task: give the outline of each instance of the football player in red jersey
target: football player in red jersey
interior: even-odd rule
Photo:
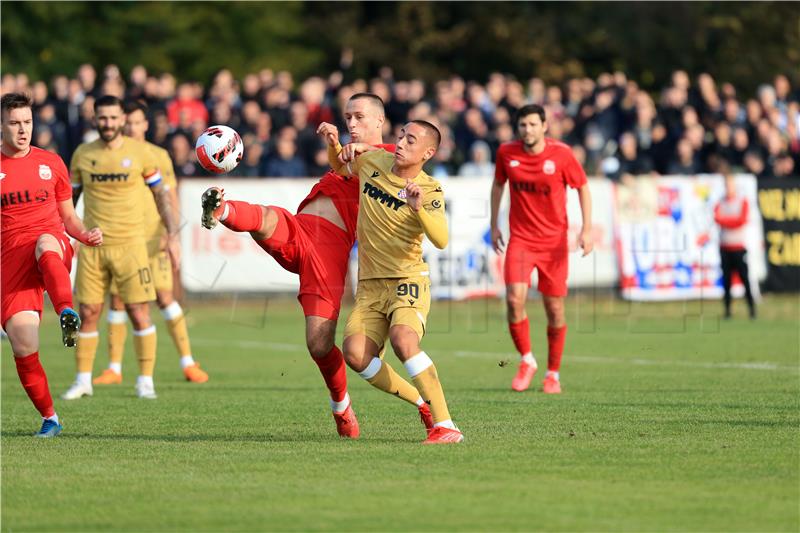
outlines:
[[[506,143],[497,148],[495,178],[491,193],[491,237],[495,252],[500,254],[506,245],[498,224],[498,212],[506,181],[510,188],[509,238],[505,256],[504,275],[506,286],[507,317],[512,340],[521,357],[519,369],[512,383],[513,391],[527,390],[538,367],[531,350],[529,327],[525,306],[533,268],[538,270],[538,289],[542,294],[547,319],[548,369],[543,385],[544,393],[561,393],[559,373],[566,332],[564,301],[567,291],[568,258],[566,192],[567,185],[578,190],[582,214],[583,226],[576,242],[586,257],[593,249],[591,234],[591,196],[585,173],[567,144],[545,137],[547,123],[544,109],[538,105],[525,105],[518,110],[515,120],[519,140]]]
[[[2,326],[8,335],[20,380],[26,392],[43,419],[38,437],[54,437],[61,432],[62,426],[54,409],[45,372],[39,360],[39,344],[38,333],[43,305],[43,291],[47,291],[59,318],[64,346],[74,346],[80,324],[79,315],[73,310],[72,289],[69,274],[74,253],[67,234],[88,246],[99,246],[103,239],[101,230],[97,227],[88,232],[74,210],[68,170],[59,156],[30,145],[33,129],[31,100],[23,94],[10,93],[3,96],[1,105],[2,127],[2,146],[0,160],[0,193],[3,201],[0,219],[0,244],[2,251],[0,279]]]
[[[221,223],[233,231],[250,233],[253,239],[285,269],[299,275],[300,287],[298,298],[306,318],[306,343],[313,360],[318,366],[330,393],[330,401],[339,436],[357,439],[360,432],[347,390],[346,367],[341,350],[335,344],[336,328],[350,252],[355,241],[358,212],[359,184],[357,179],[349,179],[330,170],[314,186],[309,194],[300,204],[296,215],[279,206],[267,206],[225,199],[221,190],[214,187],[207,190],[202,197],[202,226],[210,229]],[[376,94],[356,93],[349,99],[343,114],[352,142],[374,145],[393,152],[394,145],[382,144],[382,130],[385,119],[383,102]],[[398,377],[402,382],[396,394],[417,407],[426,429],[433,427],[433,419],[429,408],[412,384]],[[336,161],[341,150],[337,129],[332,124],[322,123],[316,132],[329,144],[329,160]]]

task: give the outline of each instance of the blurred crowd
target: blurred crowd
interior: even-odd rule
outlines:
[[[298,81],[289,72],[266,69],[236,79],[229,70],[220,70],[209,84],[179,82],[169,73],[157,75],[138,65],[125,76],[116,65],[108,65],[100,72],[86,63],[71,77],[62,74],[48,81],[32,81],[24,74],[3,74],[1,92],[26,91],[33,95],[35,119],[34,144],[60,154],[68,163],[77,145],[98,137],[92,123],[94,98],[104,94],[145,101],[149,106],[149,140],[170,150],[179,177],[206,176],[194,157],[194,140],[211,124],[226,124],[239,131],[245,144],[245,157],[233,175],[245,177],[298,177],[323,175],[327,167],[326,149],[314,132],[322,120],[339,125],[343,143],[348,140],[341,116],[344,103],[356,92],[377,93],[386,103],[385,140],[395,139],[400,127],[409,119],[427,119],[439,125],[444,140],[428,171],[435,176],[493,176],[495,148],[514,137],[513,114],[522,104],[537,103],[545,106],[550,136],[568,143],[589,174],[623,180],[646,174],[695,174],[715,171],[724,162],[735,171],[750,172],[759,177],[800,176],[800,92],[784,74],[759,86],[755,94],[742,94],[731,83],[719,83],[706,72],[693,79],[684,71],[674,71],[669,85],[653,95],[619,72],[602,74],[595,78],[570,79],[564,85],[549,85],[537,77],[522,81],[500,73],[492,73],[485,82],[467,81],[455,75],[429,86],[419,79],[396,80],[391,69],[384,66],[373,79],[350,79],[345,71]]]

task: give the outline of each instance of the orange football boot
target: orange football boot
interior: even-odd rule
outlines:
[[[201,369],[199,363],[195,363],[182,369],[186,380],[195,383],[204,383],[208,381],[209,377],[207,373]]]
[[[105,385],[122,384],[122,375],[109,368],[107,368],[97,377],[92,380],[92,385]]]

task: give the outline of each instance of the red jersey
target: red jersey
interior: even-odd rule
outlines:
[[[327,196],[332,200],[344,223],[351,240],[351,247],[356,239],[359,195],[359,179],[348,176],[342,176],[330,169],[314,186],[306,198],[302,200],[297,209],[298,213],[309,203],[320,194]],[[396,148],[395,144],[379,144],[375,146],[394,154]]]
[[[746,198],[736,196],[732,198],[725,196],[720,201],[715,207],[714,214],[714,219],[720,227],[720,245],[721,249],[729,251],[741,251],[746,249],[745,243],[749,206]]]
[[[37,238],[44,233],[64,233],[64,227],[58,211],[57,203],[72,198],[72,191],[68,171],[62,159],[58,155],[32,146],[28,155],[20,158],[12,158],[5,155],[0,156],[0,189],[2,210],[0,212],[0,230],[3,248]]]
[[[502,144],[498,149],[496,157],[495,182],[499,184],[510,183],[510,213],[509,218],[511,238],[518,239],[535,251],[567,251],[567,226],[566,187],[579,188],[587,183],[585,172],[575,158],[569,146],[561,142],[546,138],[544,152],[535,155],[525,152],[522,141],[516,141]]]

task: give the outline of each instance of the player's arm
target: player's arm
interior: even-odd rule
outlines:
[[[80,146],[74,153],[70,163],[70,170],[73,208],[77,204],[82,192],[82,181],[79,162],[79,158],[81,153]]]
[[[167,249],[173,263],[176,267],[180,264],[181,250],[179,239],[179,223],[177,213],[173,206],[170,190],[165,184],[158,169],[147,171],[143,175],[145,182],[150,189],[155,201],[158,211],[167,231]]]
[[[499,209],[505,187],[505,182],[499,182],[494,179],[492,186],[490,200],[490,224],[492,245],[494,250],[498,255],[502,253],[505,246],[504,238],[500,229],[498,220],[499,216]]]
[[[58,210],[67,234],[74,238],[85,245],[92,246],[98,246],[102,244],[103,240],[102,230],[96,227],[87,231],[82,221],[78,216],[74,208],[73,200],[67,199],[62,201],[58,202]]]
[[[592,200],[588,182],[578,189],[583,225],[577,241],[578,246],[584,250],[582,256],[585,256],[592,252],[593,248],[592,227]]]
[[[409,206],[417,216],[428,239],[439,249],[443,249],[447,246],[449,238],[447,220],[445,215],[444,198],[441,193],[434,193],[426,204],[424,194],[421,188],[416,184],[407,179],[406,189],[406,196]]]

